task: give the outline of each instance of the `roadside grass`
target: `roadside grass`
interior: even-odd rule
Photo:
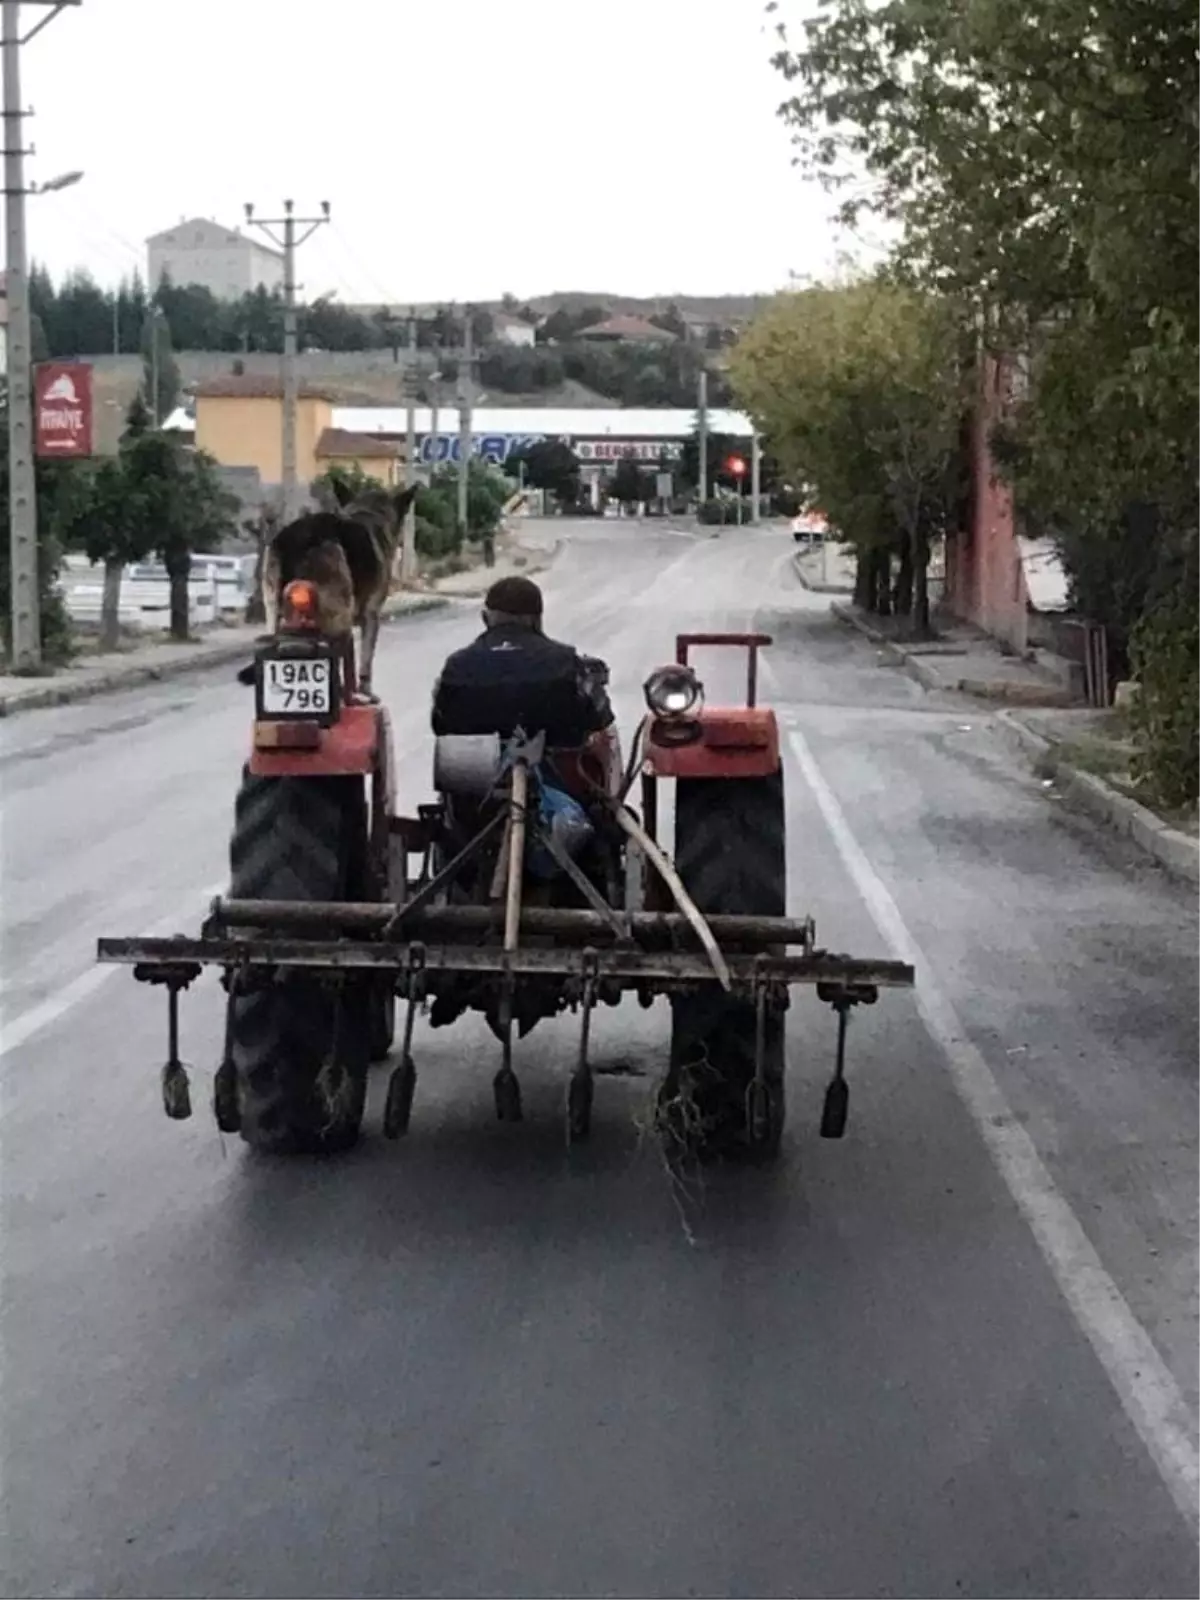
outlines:
[[[1058,737],[1046,726],[1039,730],[1052,740],[1052,750],[1039,758],[1034,768],[1039,778],[1053,780],[1061,767],[1068,766],[1101,779],[1114,789],[1147,808],[1170,826],[1195,835],[1200,831],[1200,821],[1195,807],[1182,810],[1163,806],[1145,786],[1136,782],[1132,774],[1132,762],[1135,750],[1129,719],[1123,709],[1095,713],[1089,728]]]

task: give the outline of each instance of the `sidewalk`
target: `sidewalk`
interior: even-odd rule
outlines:
[[[167,641],[139,644],[123,652],[85,658],[58,670],[53,676],[30,678],[0,674],[0,717],[31,710],[73,702],[235,662],[241,664],[249,660],[262,631],[260,627],[224,626],[214,629],[203,638],[185,644]],[[391,621],[447,605],[448,600],[437,594],[400,593],[392,596],[385,606],[384,621]]]
[[[979,698],[1026,706],[1069,707],[1075,702],[1067,682],[1043,665],[1003,654],[990,638],[966,624],[951,621],[939,622],[939,636],[933,641],[912,642],[895,636],[905,625],[894,618],[868,617],[851,605],[834,602],[830,609],[839,620],[864,634],[901,665],[909,675],[929,690],[963,693]]]
[[[480,558],[465,570],[429,580],[430,593],[450,599],[482,598],[492,584],[505,576],[520,575],[531,577],[549,567],[557,556],[562,540],[553,533],[552,526],[544,530],[525,524],[518,530],[502,534],[496,541],[496,558],[493,566],[487,567]]]
[[[1137,798],[1130,769],[1133,748],[1121,712],[1086,709],[1001,711],[998,722],[1011,743],[1032,765],[1037,774],[1056,787],[1066,801],[1119,833],[1124,834],[1174,876],[1193,884],[1200,884],[1200,835],[1196,816],[1182,817],[1155,812]]]
[[[259,627],[219,626],[186,645],[164,639],[136,644],[120,652],[82,657],[47,677],[27,678],[0,673],[0,717],[81,700],[232,663],[248,661],[263,630]],[[518,572],[528,575],[544,570],[554,560],[561,542],[551,531],[522,527],[519,532],[505,532],[496,540],[497,558],[492,569],[476,563],[467,570],[423,583],[420,587],[393,594],[384,607],[385,622],[444,607],[456,600],[482,596],[495,579]]]
[[[853,595],[857,560],[848,547],[830,543],[816,548],[799,547],[793,557],[793,567],[803,587],[817,593]]]

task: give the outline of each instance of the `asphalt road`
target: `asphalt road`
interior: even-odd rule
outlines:
[[[203,1116],[170,1125],[158,1105],[166,1004],[123,972],[91,965],[96,935],[195,928],[207,893],[222,886],[231,806],[252,708],[229,671],[21,717],[0,726],[3,799],[2,1423],[4,1526],[0,1586],[7,1596],[1185,1596],[1197,1594],[1196,1530],[1186,1511],[1196,1459],[1196,919],[1193,897],[1060,806],[1010,761],[985,711],[925,695],[791,579],[787,536],[747,531],[700,538],[611,523],[576,527],[546,583],[551,630],[609,658],[624,727],[637,715],[640,681],[682,628],[762,625],[777,636],[764,683],[787,729],[791,909],[814,911],[822,943],[864,954],[905,950],[918,961],[919,995],[888,995],[851,1024],[851,1130],[841,1144],[816,1137],[834,1025],[812,998],[791,1012],[786,1156],[771,1174],[717,1171],[679,1193],[642,1130],[668,1033],[661,1009],[601,1013],[596,1131],[588,1148],[566,1151],[558,1113],[571,1024],[541,1028],[519,1048],[528,1118],[516,1128],[492,1120],[494,1044],[473,1021],[420,1038],[413,1132],[398,1146],[377,1136],[383,1078],[374,1084],[364,1145],[337,1163],[258,1161]],[[468,603],[385,631],[380,685],[395,713],[404,805],[427,791],[427,692],[443,655],[473,630]],[[183,1004],[184,1044],[201,1107],[219,1048],[221,998],[211,978]],[[711,701],[731,666],[700,658]]]

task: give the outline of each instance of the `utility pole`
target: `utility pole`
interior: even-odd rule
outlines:
[[[153,429],[157,430],[160,424],[160,343],[159,339],[160,313],[155,290],[155,295],[151,297],[149,312],[150,337],[151,379],[150,407]]]
[[[28,114],[21,103],[20,49],[68,6],[81,0],[25,0],[30,4],[52,7],[23,38],[20,31],[20,0],[3,0],[0,51],[2,58],[4,148],[4,189],[6,204],[6,289],[8,312],[8,425],[10,516],[10,653],[12,670],[22,674],[37,673],[42,666],[36,485],[32,417],[32,346],[27,264],[25,196],[59,189],[78,181],[82,174],[73,171],[41,185],[25,185],[24,166],[23,121]]]
[[[410,488],[417,480],[415,391],[416,385],[417,323],[415,316],[410,316],[407,326],[409,361],[404,377],[407,403],[406,419],[405,487]],[[400,577],[403,585],[410,585],[415,575],[416,558],[415,541],[415,506],[410,506],[405,516],[402,534]]]
[[[283,518],[286,524],[298,514],[297,495],[296,420],[298,390],[296,366],[297,338],[295,251],[323,224],[330,220],[330,202],[321,201],[322,216],[315,218],[297,218],[294,214],[293,201],[284,200],[284,217],[272,219],[255,219],[253,204],[245,204],[246,222],[262,230],[284,254],[284,344],[282,365],[282,465]],[[283,228],[282,239],[273,232],[274,228]],[[296,232],[297,226],[305,230],[298,238]]]
[[[473,326],[473,309],[466,306],[462,360],[458,376],[459,439],[460,443],[457,489],[457,524],[460,542],[466,543],[468,530],[469,482],[473,434],[471,406],[472,370],[474,355]]]
[[[699,500],[701,512],[707,502],[708,470],[708,415],[707,398],[708,376],[706,368],[699,373],[698,422],[699,446],[698,450]]]
[[[435,368],[430,377],[430,447],[429,480],[430,485],[434,484],[438,462],[440,418],[441,373],[438,364],[440,357],[440,349],[435,346],[434,351]]]
[[[751,523],[758,524],[760,517],[761,462],[761,443],[759,434],[755,431],[752,436],[751,467],[751,510],[750,519]]]

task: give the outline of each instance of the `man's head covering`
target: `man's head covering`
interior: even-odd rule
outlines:
[[[484,600],[484,608],[487,613],[501,617],[540,619],[543,613],[543,597],[539,586],[530,579],[522,576],[509,576],[497,580],[488,590]]]

